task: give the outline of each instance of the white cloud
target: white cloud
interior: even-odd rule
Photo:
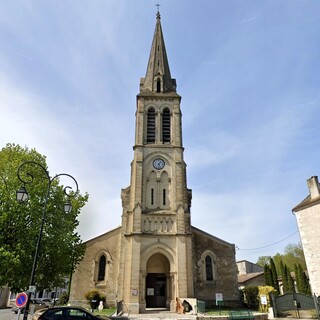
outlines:
[[[193,190],[192,220],[195,225],[241,247],[259,247],[269,243],[270,234],[278,241],[297,227],[289,210],[307,195],[305,181],[309,176],[318,174],[320,157],[317,147],[319,132],[319,75],[317,66],[318,56],[319,21],[314,1],[300,8],[293,6],[280,6],[276,13],[272,2],[255,5],[208,2],[206,6],[196,6],[191,3],[165,1],[161,10],[164,33],[172,75],[178,81],[178,93],[182,94],[183,127],[188,183]],[[120,189],[128,186],[130,178],[130,163],[133,156],[135,99],[139,86],[139,79],[145,73],[155,22],[155,6],[146,7],[146,1],[91,1],[87,3],[71,1],[46,3],[13,1],[4,4],[0,13],[0,112],[0,141],[2,146],[11,141],[36,149],[47,156],[50,173],[68,172],[77,179],[82,192],[89,192],[90,201],[81,214],[79,230],[85,240],[117,226],[121,223]],[[237,252],[243,257],[257,258],[260,254],[276,252],[282,244],[263,251]]]

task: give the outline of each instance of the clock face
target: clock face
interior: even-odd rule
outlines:
[[[164,160],[158,158],[154,160],[153,163],[153,167],[158,170],[160,170],[164,168],[165,164]]]

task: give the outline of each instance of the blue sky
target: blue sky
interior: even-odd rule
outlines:
[[[187,167],[188,187],[193,190],[192,213],[192,225],[238,246],[237,260],[245,259],[255,262],[260,255],[273,255],[282,251],[287,244],[299,242],[298,233],[281,242],[297,230],[296,220],[290,210],[308,195],[306,179],[314,175],[320,175],[319,129],[320,109],[319,95],[320,75],[320,2],[316,0],[221,1],[211,0],[162,0],[160,9],[162,25],[172,77],[177,78],[178,92],[182,97],[183,135]],[[79,231],[85,241],[120,225],[121,221],[120,189],[128,186],[133,152],[136,99],[139,89],[139,79],[145,75],[155,24],[156,2],[144,0],[105,0],[23,1],[14,0],[2,2],[0,14],[0,147],[10,142],[33,148],[46,156],[51,175],[63,172],[73,175],[77,179],[82,193],[89,192],[89,202],[81,214]],[[266,247],[258,250],[245,250]]]

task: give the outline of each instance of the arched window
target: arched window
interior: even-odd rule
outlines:
[[[205,264],[206,280],[209,281],[213,281],[213,271],[212,260],[211,256],[207,255],[205,258]]]
[[[146,184],[146,191],[147,189],[146,196],[146,207],[149,209],[154,209],[158,206],[158,202],[157,183],[156,173],[155,172],[151,172],[148,177]]]
[[[159,77],[157,80],[157,87],[156,92],[159,93],[161,92],[161,81]]]
[[[168,173],[165,171],[164,171],[161,173],[159,189],[160,187],[159,194],[160,197],[158,207],[159,205],[160,209],[165,209],[170,207],[169,190],[169,180]]]
[[[163,111],[162,118],[162,139],[163,143],[169,143],[171,139],[170,130],[170,110],[167,108],[166,107]]]
[[[147,143],[154,143],[155,141],[155,110],[154,108],[150,108],[148,111],[147,118]]]
[[[104,281],[105,279],[106,263],[106,259],[105,255],[102,255],[99,260],[98,272],[98,276],[97,280],[100,281]]]
[[[199,262],[198,261],[200,268],[201,278],[204,283],[207,282],[211,284],[215,284],[217,277],[218,273],[216,262],[217,264],[217,259],[216,255],[213,251],[209,250],[205,250],[201,255]]]

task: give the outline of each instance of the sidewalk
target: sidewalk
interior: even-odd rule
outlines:
[[[158,311],[147,310],[147,312],[139,314],[124,314],[120,317],[112,317],[112,319],[121,319],[144,320],[152,319],[153,320],[196,320],[197,316],[196,315],[186,314],[179,314],[174,312],[168,311]]]

